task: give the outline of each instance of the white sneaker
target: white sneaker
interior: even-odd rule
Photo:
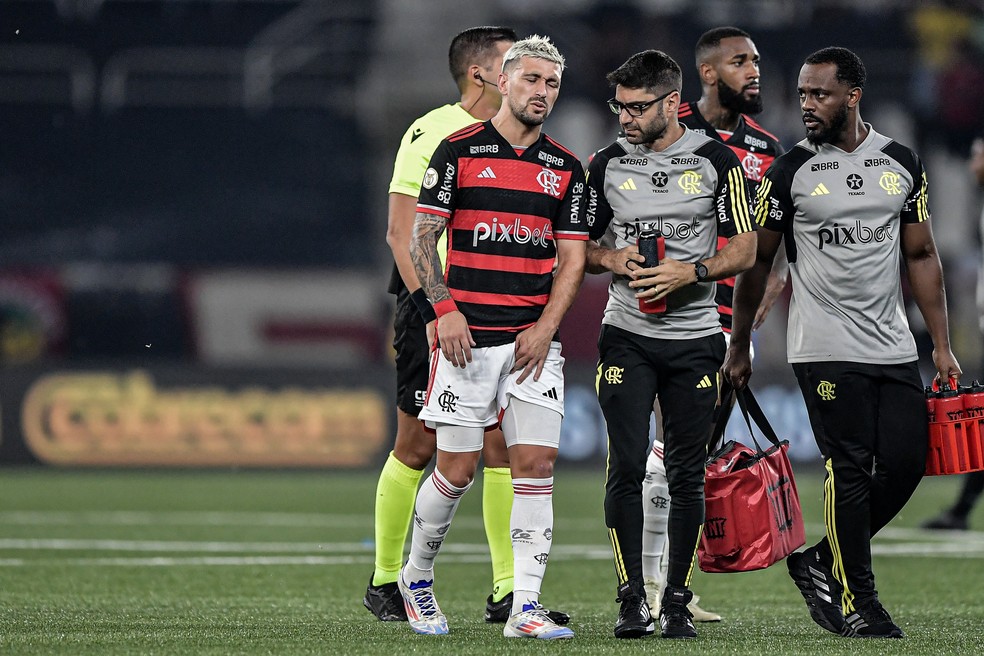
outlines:
[[[567,627],[558,625],[551,620],[547,614],[547,610],[538,604],[536,608],[512,615],[507,621],[502,632],[505,638],[532,638],[550,640],[574,638],[574,632]]]
[[[653,616],[658,617],[659,616],[662,591],[658,582],[653,579],[645,579],[644,584],[647,600]],[[687,608],[691,613],[694,622],[719,622],[723,619],[719,614],[702,609],[698,604],[700,597],[694,594],[693,599],[689,602]]]
[[[444,635],[449,633],[446,617],[438,605],[433,593],[433,580],[422,580],[406,584],[402,570],[397,580],[399,589],[402,595],[409,624],[417,634]]]
[[[718,622],[722,620],[722,618],[719,614],[707,611],[698,606],[699,596],[695,595],[689,603],[687,607],[693,616],[692,618],[694,622]]]

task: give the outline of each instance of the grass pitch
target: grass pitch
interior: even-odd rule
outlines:
[[[697,641],[617,640],[611,635],[616,612],[613,569],[602,516],[603,481],[601,472],[561,468],[556,475],[554,544],[543,592],[543,603],[571,612],[576,639],[559,643],[502,639],[500,626],[486,625],[481,618],[491,581],[477,489],[465,498],[437,564],[437,594],[451,626],[450,636],[415,636],[405,624],[376,622],[360,603],[372,566],[372,508],[377,472],[272,472],[64,471],[37,468],[0,471],[0,654],[473,654],[477,656],[536,653],[613,654],[657,651],[684,654],[978,654],[984,651],[984,533],[942,534],[918,530],[918,524],[954,499],[960,480],[953,477],[927,478],[901,516],[875,542],[875,567],[881,599],[908,637],[901,641],[863,641],[838,638],[815,626],[781,563],[765,571],[730,575],[697,573],[693,586],[704,606],[724,615],[724,623],[699,625]],[[810,542],[820,534],[820,473],[797,472]],[[971,525],[984,528],[984,512],[977,512]]]

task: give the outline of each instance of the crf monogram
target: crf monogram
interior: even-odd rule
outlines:
[[[537,176],[537,181],[542,187],[544,192],[556,197],[560,197],[560,187],[561,176],[552,170],[544,168]]]
[[[818,395],[825,401],[830,401],[836,399],[835,392],[836,385],[827,381],[820,381],[817,390]]]
[[[902,190],[899,182],[900,176],[893,172],[886,171],[881,176],[879,180],[879,186],[883,189],[890,195],[898,195],[902,193]]]
[[[742,166],[745,172],[746,176],[755,181],[761,181],[763,160],[752,153],[748,152],[742,160]]]
[[[709,540],[722,539],[725,537],[725,528],[726,518],[722,517],[709,517],[705,519],[704,534]]]
[[[459,397],[455,395],[449,390],[445,390],[438,398],[438,402],[443,411],[454,413],[456,410],[456,403]]]
[[[605,379],[607,383],[614,385],[621,384],[624,368],[614,366],[610,366],[605,372]]]
[[[701,175],[694,171],[688,170],[681,175],[678,181],[678,184],[683,191],[689,195],[696,195],[700,193],[700,189]]]

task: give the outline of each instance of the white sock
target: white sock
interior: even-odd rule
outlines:
[[[514,497],[510,521],[514,559],[514,594],[512,615],[537,605],[541,586],[552,542],[553,518],[552,496],[553,477],[540,479],[526,478],[512,478]]]
[[[416,498],[411,546],[408,562],[404,570],[404,582],[409,583],[420,580],[433,580],[433,570],[434,562],[449,528],[454,514],[464,493],[470,488],[471,484],[463,488],[452,486],[436,468],[421,486]]]
[[[670,498],[663,459],[663,443],[656,441],[647,459],[646,474],[643,484],[643,511],[644,517],[642,543],[642,564],[644,580],[653,581],[662,588],[665,579],[666,561],[664,557],[667,543],[667,530]]]

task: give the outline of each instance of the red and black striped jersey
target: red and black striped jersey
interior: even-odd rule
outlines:
[[[677,119],[691,130],[700,134],[704,134],[728,146],[739,158],[748,184],[750,199],[756,198],[758,188],[772,162],[785,151],[776,137],[765,130],[749,116],[744,114],[740,115],[737,128],[731,133],[719,131],[706,120],[700,113],[696,102],[687,102],[680,105]],[[716,287],[716,298],[722,326],[725,332],[731,332],[733,311],[733,301],[735,277],[719,280]],[[723,248],[728,240],[719,238],[718,249]]]
[[[465,315],[478,347],[499,345],[513,341],[517,333],[533,325],[539,319],[551,291],[557,239],[588,240],[588,228],[584,214],[584,172],[578,157],[543,133],[535,144],[518,151],[488,121],[463,129],[445,139],[436,150],[427,169],[418,199],[417,212],[448,218],[448,255],[445,267],[445,280],[457,307]]]

